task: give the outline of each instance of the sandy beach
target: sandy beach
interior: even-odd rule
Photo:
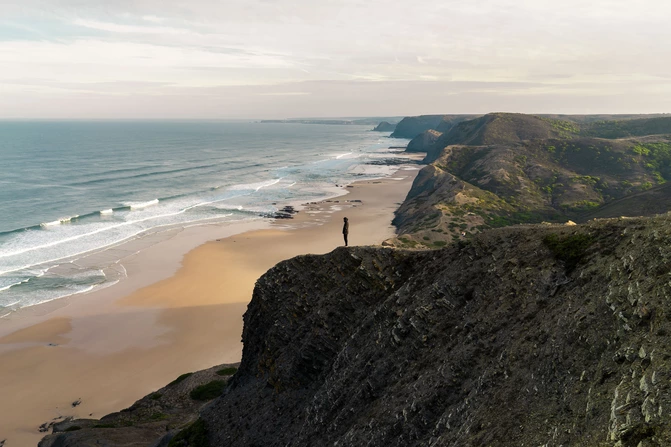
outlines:
[[[216,364],[238,362],[241,355],[242,316],[250,299],[256,279],[279,261],[301,254],[328,252],[343,244],[341,229],[344,215],[350,220],[350,245],[374,245],[394,235],[393,213],[404,199],[417,172],[417,166],[403,168],[389,178],[359,182],[347,188],[348,194],[326,201],[307,205],[291,220],[256,222],[243,228],[211,226],[188,228],[123,260],[129,278],[107,289],[32,307],[0,321],[0,441],[6,439],[5,447],[36,445],[44,434],[37,430],[41,424],[66,416],[97,418],[129,406],[137,399],[164,385],[183,373],[206,368]]]

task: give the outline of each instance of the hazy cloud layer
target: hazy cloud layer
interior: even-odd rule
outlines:
[[[201,118],[396,115],[449,112],[485,112],[495,110],[584,113],[605,112],[671,112],[671,29],[666,22],[671,15],[671,3],[660,0],[623,1],[615,0],[574,1],[508,0],[467,2],[450,0],[405,2],[370,0],[315,0],[169,1],[24,0],[20,4],[0,2],[0,117]]]

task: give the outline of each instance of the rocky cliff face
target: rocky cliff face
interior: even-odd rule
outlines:
[[[421,133],[411,140],[408,144],[406,151],[409,152],[427,152],[433,148],[442,133],[432,129],[430,129]]]
[[[579,227],[547,226],[493,230],[439,251],[411,252],[377,248],[338,249],[326,256],[302,256],[279,264],[259,279],[245,319],[243,363],[223,396],[202,412],[202,420],[210,445],[245,446],[362,446],[541,446],[662,446],[671,444],[670,344],[671,340],[671,288],[668,278],[671,265],[671,229],[664,218],[600,221]]]
[[[98,421],[74,421],[44,442],[52,446],[111,445],[194,446],[415,446],[538,446],[661,447],[671,444],[671,354],[668,347],[671,342],[671,215],[652,218],[599,220],[582,226],[544,225],[495,229],[435,251],[408,251],[386,248],[340,248],[324,256],[300,256],[277,265],[259,279],[245,317],[243,361],[221,396],[202,410],[200,418],[176,435],[162,420],[174,411],[159,404],[174,384],[158,391],[164,395],[145,398],[129,410]],[[138,424],[156,437],[161,429],[170,431],[160,439],[137,442]]]

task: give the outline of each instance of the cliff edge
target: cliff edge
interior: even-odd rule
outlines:
[[[670,400],[671,355],[667,349],[671,340],[671,286],[668,280],[671,263],[669,216],[647,219],[611,219],[578,226],[546,225],[495,229],[437,251],[413,252],[380,248],[340,248],[325,256],[301,256],[278,264],[259,280],[245,318],[243,360],[224,395],[203,411],[200,422],[211,445],[244,446],[303,446],[326,445],[353,446],[538,446],[662,446],[671,443]]]

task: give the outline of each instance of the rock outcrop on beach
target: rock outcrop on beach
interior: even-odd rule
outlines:
[[[302,256],[278,264],[259,280],[245,317],[244,350],[241,367],[222,396],[204,410],[194,430],[206,433],[208,444],[182,444],[220,446],[303,446],[328,445],[357,446],[519,446],[523,445],[662,446],[671,443],[671,423],[666,414],[671,403],[670,384],[671,302],[668,275],[671,264],[671,229],[667,218],[605,220],[581,226],[518,227],[493,230],[437,251],[406,251],[378,248],[342,248],[323,256]]]
[[[46,437],[39,443],[39,447],[147,446],[154,445],[167,446],[175,434],[198,419],[200,410],[210,401],[220,395],[225,387],[227,381],[237,370],[238,364],[217,366],[194,373],[185,373],[164,387],[139,400],[127,409],[106,416],[101,419],[68,419],[52,424],[54,433]],[[156,443],[161,440],[161,444]]]

